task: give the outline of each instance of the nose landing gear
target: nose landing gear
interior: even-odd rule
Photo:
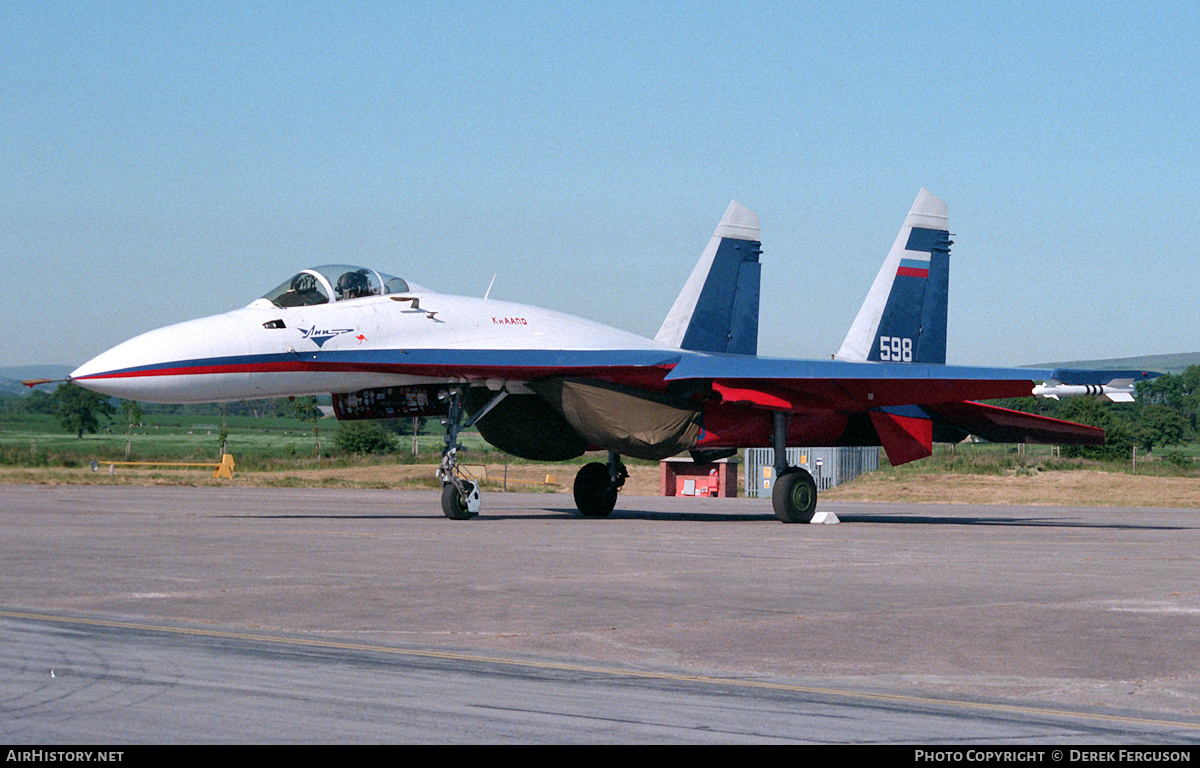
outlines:
[[[466,520],[478,515],[481,507],[481,498],[478,483],[467,474],[457,462],[457,451],[463,447],[457,441],[460,430],[471,425],[498,404],[508,393],[503,388],[481,409],[473,417],[464,419],[466,415],[463,405],[463,389],[455,388],[437,395],[447,402],[447,416],[441,423],[445,428],[445,445],[437,475],[442,482],[441,506],[446,517],[453,520]]]

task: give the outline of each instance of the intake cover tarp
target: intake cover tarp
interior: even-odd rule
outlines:
[[[505,452],[527,459],[539,461],[564,461],[583,455],[589,443],[574,431],[556,409],[536,395],[510,394],[476,423],[479,433],[487,442]],[[474,413],[487,404],[495,394],[484,388],[470,388],[465,401],[469,413]]]
[[[695,446],[699,438],[701,417],[700,405],[692,400],[644,391],[602,381],[586,379],[558,378],[532,382],[528,386],[560,412],[575,430],[593,445],[625,455],[650,460],[660,460]]]

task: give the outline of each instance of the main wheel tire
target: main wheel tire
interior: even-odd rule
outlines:
[[[573,491],[575,502],[580,513],[586,517],[603,517],[609,515],[614,509],[617,497],[617,490],[613,488],[608,468],[605,463],[593,462],[583,466],[577,474],[574,482]]]
[[[772,504],[776,517],[783,523],[807,523],[811,521],[816,509],[817,499],[817,486],[811,474],[802,468],[790,467],[785,473],[777,477],[772,494]]]
[[[441,502],[442,509],[446,517],[453,520],[467,520],[471,518],[471,514],[468,509],[465,500],[453,483],[443,483]],[[473,484],[464,481],[464,486],[469,493],[474,488]]]

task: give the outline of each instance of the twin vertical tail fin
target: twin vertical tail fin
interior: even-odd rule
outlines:
[[[944,364],[946,356],[949,256],[948,208],[943,201],[922,188],[835,358],[852,361],[914,362]],[[656,341],[692,351],[755,355],[757,351],[761,250],[759,218],[736,201],[731,203],[658,333]]]
[[[841,360],[945,364],[946,355],[949,257],[948,208],[942,200],[922,188],[916,199],[836,357]],[[899,408],[873,408],[868,415],[892,464],[901,464],[931,455],[933,422],[929,413],[916,405]]]
[[[656,336],[657,341],[679,348],[695,351],[756,355],[757,347],[761,266],[759,262],[761,251],[759,219],[755,214],[735,201],[730,205]]]
[[[948,208],[944,202],[923,188],[919,193],[867,296],[835,358],[850,361],[912,362],[945,364],[946,355],[949,255]]]

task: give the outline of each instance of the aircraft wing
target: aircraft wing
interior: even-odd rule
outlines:
[[[801,411],[813,406],[858,410],[886,407],[1029,396],[1036,381],[1050,370],[978,367],[927,364],[858,362],[724,356],[688,355],[666,376],[667,380],[703,379],[712,381],[726,399],[774,409]]]
[[[901,464],[931,455],[933,439],[958,441],[971,434],[996,442],[1044,442],[1064,444],[1103,444],[1105,435],[1101,429],[972,402],[976,400],[1029,396],[1038,378],[1053,372],[1035,369],[950,366],[937,364],[802,360],[691,355],[684,358],[666,377],[669,381],[707,380],[724,402],[799,415],[838,412],[847,415],[847,428],[834,443],[841,445],[883,445],[892,464]]]

